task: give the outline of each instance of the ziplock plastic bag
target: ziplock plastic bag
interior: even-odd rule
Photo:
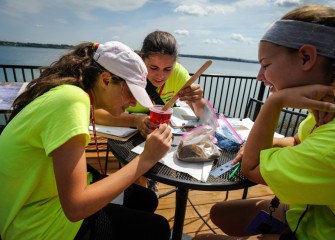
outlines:
[[[221,148],[230,151],[238,151],[244,141],[231,125],[228,121],[223,114],[220,114],[218,121],[219,125],[216,129],[215,134],[215,136],[217,140],[217,145]]]
[[[214,134],[214,130],[211,126],[207,125],[203,125],[195,128],[190,131],[186,133],[182,136],[176,152],[176,155],[179,160],[191,162],[203,162],[210,161],[216,159],[220,156],[220,152],[218,148],[213,141],[215,141]]]
[[[219,126],[218,119],[215,111],[210,101],[208,100],[206,100],[206,103],[204,107],[203,112],[199,119],[199,126],[204,125],[208,125],[215,129]]]

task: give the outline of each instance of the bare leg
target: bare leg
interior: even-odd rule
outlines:
[[[213,223],[219,227],[225,234],[233,236],[244,236],[246,228],[253,219],[258,213],[261,210],[269,211],[270,201],[272,200],[254,199],[249,199],[247,200],[234,200],[222,202],[216,204],[211,208],[210,217]],[[280,204],[279,206],[273,214],[278,219],[285,222],[285,218],[283,210],[283,206]]]
[[[202,234],[194,237],[193,240],[278,240],[280,236],[276,234],[265,234],[249,236],[245,236],[245,231],[248,225],[257,214],[261,210],[269,211],[269,208],[271,200],[255,199],[250,199],[248,200],[234,200],[222,202],[215,204],[212,208],[210,214],[212,222],[218,226],[222,231],[229,235]],[[282,204],[281,203],[273,214],[277,218],[285,223],[285,217]]]

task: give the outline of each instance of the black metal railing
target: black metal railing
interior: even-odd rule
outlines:
[[[264,102],[269,95],[269,87],[264,86],[263,82],[258,81],[255,77],[236,76],[216,75],[202,74],[196,81],[196,83],[200,84],[204,91],[204,98],[209,100],[212,104],[217,113],[223,113],[226,117],[243,118],[250,98],[252,98]],[[0,65],[0,82],[28,82],[38,77],[43,70],[42,66],[7,65],[6,65]],[[0,115],[0,125],[2,120]]]
[[[35,66],[15,65],[0,65],[0,82],[28,82],[38,77],[44,68],[40,66]]]
[[[261,82],[257,81],[255,77],[228,76],[220,75],[213,75],[203,74],[197,79],[196,83],[199,83],[202,87],[204,91],[204,97],[210,101],[216,111],[230,117],[236,117],[240,118],[243,117],[248,101],[250,97],[264,100],[264,97],[259,94],[264,86]],[[28,82],[38,77],[43,70],[43,67],[39,66],[9,65],[0,65],[0,82]]]
[[[281,111],[276,129],[276,132],[285,136],[294,136],[298,129],[299,124],[307,117],[307,113],[308,113],[306,109],[299,109],[285,108]],[[252,98],[250,98],[244,115],[244,118],[249,118],[253,121],[255,121],[258,114],[264,103],[265,102]]]
[[[204,91],[204,98],[210,100],[214,108],[218,113],[222,113],[228,117],[242,118],[244,114],[249,98],[255,98],[264,101],[266,98],[264,92],[268,93],[268,88],[264,86],[265,85],[254,77],[235,76],[215,75],[202,74],[196,82],[201,85]]]

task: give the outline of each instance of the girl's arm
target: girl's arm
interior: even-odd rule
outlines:
[[[96,109],[94,110],[95,120],[97,124],[105,125],[108,125],[124,127],[136,127],[136,124],[139,119],[145,117],[145,115],[127,114],[128,113],[120,114],[122,115],[116,117],[116,116],[111,115],[110,113],[103,109]]]
[[[116,197],[152,167],[164,156],[171,146],[172,136],[170,129],[166,124],[162,124],[153,133],[148,136],[143,153],[138,156],[125,166],[116,172],[101,180],[88,186],[87,179],[85,149],[85,135],[79,135],[74,137],[52,152],[52,156],[54,165],[54,170],[58,192],[62,207],[66,216],[72,221],[78,221],[91,215],[102,208]]]
[[[281,110],[285,107],[312,109],[327,112],[335,112],[335,105],[331,103],[320,101],[320,99],[324,99],[326,96],[333,95],[334,87],[319,85],[308,85],[300,87],[283,89],[273,94],[267,99],[258,116],[248,137],[244,150],[242,165],[243,174],[251,180],[257,183],[265,184],[264,180],[261,175],[259,165],[261,151],[272,147],[273,143],[273,136]]]
[[[97,124],[124,127],[134,127],[138,129],[142,136],[146,138],[152,131],[150,128],[150,124],[149,117],[145,114],[129,114],[125,113],[120,115],[120,116],[115,117],[105,110],[101,109],[96,109],[94,113],[95,115],[95,120]]]

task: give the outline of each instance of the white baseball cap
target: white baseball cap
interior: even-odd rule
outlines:
[[[149,108],[153,106],[152,102],[146,91],[147,77],[148,72],[146,66],[141,57],[137,54],[130,48],[122,43],[117,41],[112,41],[101,44],[96,44],[97,48],[92,58],[99,64],[107,70],[119,77],[125,80],[132,94],[139,103],[143,106]]]

